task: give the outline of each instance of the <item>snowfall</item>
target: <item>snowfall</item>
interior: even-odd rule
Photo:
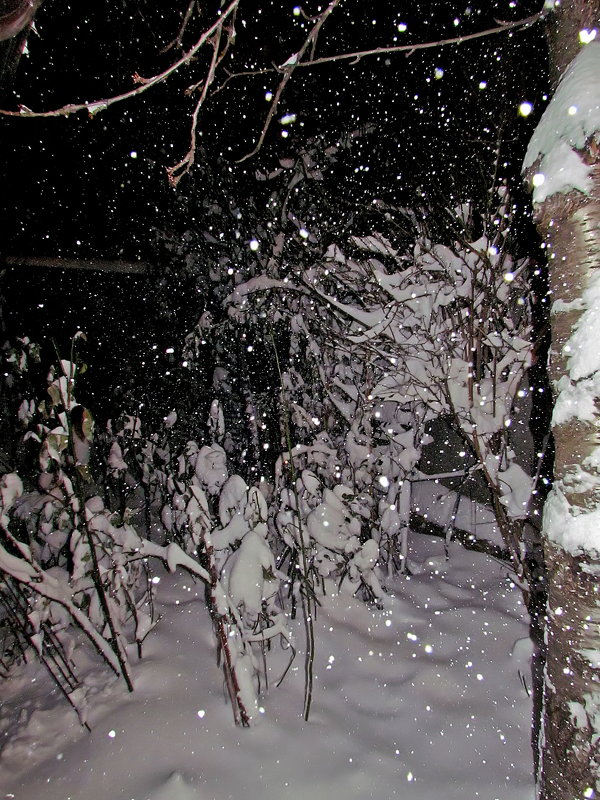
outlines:
[[[379,800],[533,800],[531,644],[523,601],[506,565],[453,542],[446,560],[443,539],[413,533],[410,540],[411,575],[387,580],[388,602],[380,610],[351,595],[331,590],[321,601],[316,622],[316,652],[312,709],[308,723],[302,717],[304,684],[303,631],[301,620],[288,620],[296,639],[297,654],[280,685],[279,680],[290,663],[291,651],[276,646],[267,659],[270,684],[261,695],[258,722],[249,729],[236,728],[225,695],[202,584],[183,573],[157,573],[161,619],[145,640],[142,660],[133,653],[135,690],[132,694],[83,648],[78,655],[90,706],[88,732],[41,667],[32,660],[23,671],[3,683],[0,711],[0,797],[18,800],[123,800]]]

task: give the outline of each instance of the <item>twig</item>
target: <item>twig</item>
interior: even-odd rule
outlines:
[[[222,91],[229,82],[233,79],[241,77],[253,77],[264,74],[268,74],[276,72],[274,67],[267,68],[256,70],[250,70],[234,73],[225,68],[224,71],[227,75],[227,78],[214,90],[213,95],[214,95]]]
[[[187,153],[178,163],[167,168],[167,172],[169,184],[175,188],[181,179],[192,168],[195,158],[198,115],[207,95],[208,89],[214,79],[215,70],[224,54],[219,59],[219,53],[221,37],[221,29],[219,29],[216,34],[213,44],[213,52],[208,74],[204,82],[203,89],[194,109],[192,116],[192,121],[190,135],[190,146]]]
[[[255,155],[261,148],[273,118],[277,110],[283,92],[295,69],[300,65],[302,58],[310,47],[313,54],[322,25],[339,4],[340,0],[331,0],[327,8],[316,18],[316,22],[306,38],[304,43],[298,52],[289,58],[285,64],[277,69],[284,73],[275,94],[261,132],[254,148],[246,155],[239,159],[237,163],[241,163]]]
[[[72,513],[74,530],[81,529],[87,542],[91,560],[91,575],[96,591],[101,609],[110,634],[110,643],[117,659],[121,674],[129,691],[133,692],[133,684],[126,652],[115,624],[106,589],[103,583],[98,557],[92,531],[89,525],[86,513],[84,496],[80,475],[76,467],[73,426],[71,414],[71,404],[74,382],[77,369],[75,362],[75,343],[79,334],[75,334],[71,341],[71,349],[68,374],[61,358],[55,341],[53,341],[61,371],[66,380],[67,392],[66,414],[68,435],[68,446],[73,465],[73,482],[66,483],[63,478],[63,485],[68,498]]]
[[[276,366],[280,381],[280,392],[284,413],[284,428],[287,448],[288,446],[290,470],[295,500],[303,575],[303,583],[300,594],[307,640],[305,659],[305,687],[303,717],[308,722],[312,700],[315,652],[314,619],[316,612],[316,597],[309,578],[309,569],[307,555],[308,541],[305,545],[304,531],[300,514],[300,504],[297,483],[296,470],[293,458],[290,426],[289,422],[290,418],[289,404],[284,393],[283,375],[272,327],[270,327],[270,336],[275,357]]]
[[[236,10],[241,0],[233,0],[213,24],[203,33],[194,46],[168,68],[162,72],[150,78],[144,78],[135,73],[133,77],[134,81],[139,84],[136,88],[121,94],[95,101],[76,104],[68,104],[58,108],[46,111],[34,111],[22,105],[17,112],[0,108],[0,115],[22,118],[39,117],[51,117],[68,116],[79,111],[87,111],[92,116],[116,103],[124,101],[143,93],[153,86],[164,81],[182,66],[190,62],[201,48],[215,32],[221,29],[226,19],[230,17]]]
[[[511,22],[499,21],[496,27],[469,34],[422,43],[388,46],[353,52],[315,58],[295,64],[294,68],[309,68],[339,61],[351,61],[354,65],[366,57],[405,52],[409,58],[417,50],[428,49],[463,43],[480,38],[501,33],[519,28],[525,28],[530,27],[545,18],[544,11],[518,21]],[[273,67],[254,71],[228,72],[228,77],[216,91],[220,91],[229,81],[239,77],[245,77],[271,73],[282,72],[281,68]]]
[[[192,121],[190,135],[190,146],[185,156],[176,164],[167,168],[167,172],[169,183],[172,187],[176,187],[183,176],[188,173],[194,164],[195,158],[198,119],[200,110],[204,103],[210,87],[214,80],[217,68],[223,60],[228,52],[235,35],[234,23],[235,15],[234,10],[231,24],[228,29],[226,44],[220,52],[223,26],[218,29],[212,42],[213,52],[208,72],[204,80],[186,88],[186,95],[192,94],[202,85],[202,91],[192,115]]]
[[[160,52],[163,54],[175,47],[180,47],[184,33],[191,17],[197,0],[191,0],[186,11],[183,21],[176,38],[163,48]]]
[[[513,29],[532,26],[544,17],[544,12],[539,12],[520,21],[510,22],[501,22],[496,27],[473,33],[429,42],[383,47],[349,53],[345,53],[332,56],[326,56],[297,64],[296,67],[312,67],[334,62],[346,60],[352,60],[356,63],[366,56],[377,56],[389,53],[407,52],[409,56],[419,50],[448,46],[454,44],[459,44],[488,36],[502,33]]]

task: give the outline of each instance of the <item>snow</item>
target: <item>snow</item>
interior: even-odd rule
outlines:
[[[597,411],[595,399],[600,392],[600,375],[588,380],[584,380],[579,383],[572,383],[567,375],[563,375],[556,384],[557,395],[551,421],[554,426],[566,423],[571,419],[577,419],[589,422],[595,422]]]
[[[450,562],[444,560],[442,539],[412,536],[411,562],[421,564],[420,574],[396,581],[382,612],[347,594],[332,592],[324,598],[315,623],[316,651],[313,711],[308,724],[302,720],[303,656],[299,652],[280,688],[275,685],[287,665],[291,651],[274,647],[269,655],[270,689],[259,701],[256,727],[246,731],[235,727],[222,691],[222,675],[216,664],[211,623],[204,606],[204,586],[183,575],[161,575],[159,598],[161,620],[145,640],[144,658],[133,666],[135,691],[132,695],[90,656],[79,655],[90,705],[88,734],[37,664],[4,684],[0,729],[4,746],[0,763],[1,796],[18,800],[225,800],[242,798],[268,800],[392,800],[533,800],[530,737],[531,702],[521,680],[530,685],[530,646],[520,592],[507,580],[504,569],[487,557],[452,544]],[[303,623],[289,620],[300,648],[303,644]]]
[[[281,65],[280,65],[279,69],[283,69],[283,68],[296,65],[296,64],[298,60],[298,53],[294,53]]]
[[[549,540],[556,543],[573,556],[579,556],[584,553],[594,560],[600,559],[600,509],[596,508],[582,513],[576,513],[577,509],[570,504],[563,493],[559,484],[555,483],[552,490],[545,503],[543,517],[543,526],[545,534]]]
[[[350,236],[350,242],[362,249],[376,253],[393,256],[397,255],[398,251],[393,246],[386,237],[378,233],[374,235],[360,236]]]
[[[552,149],[549,154],[543,157],[540,166],[540,171],[534,177],[533,203],[537,204],[541,203],[549,197],[557,193],[566,193],[574,189],[578,190],[584,194],[589,194],[593,183],[590,176],[591,168],[582,159],[566,142],[560,141]]]
[[[583,312],[577,322],[575,331],[565,346],[564,350],[568,355],[568,366],[569,374],[574,382],[592,376],[600,370],[600,350],[597,345],[600,338],[600,276],[590,269],[587,278],[587,285],[583,292],[582,297]]]
[[[205,445],[200,449],[195,461],[195,470],[198,480],[201,481],[211,495],[218,494],[221,488],[226,481],[228,477],[225,452],[221,446],[216,443],[211,446]]]
[[[243,605],[246,612],[250,614],[259,615],[265,602],[275,595],[279,587],[279,581],[275,576],[275,563],[273,555],[264,538],[253,529],[245,535],[239,548],[234,553],[231,559],[233,563],[229,577],[228,585],[230,596],[236,606]]]
[[[310,536],[319,544],[333,551],[344,552],[353,537],[357,537],[360,533],[360,522],[346,508],[339,490],[346,487],[335,487],[338,492],[325,488],[323,494],[323,502],[310,512],[307,518],[306,523]]]
[[[533,202],[540,203],[555,192],[567,192],[573,189],[588,193],[591,186],[590,169],[576,151],[584,148],[588,139],[600,130],[600,83],[597,78],[600,73],[600,43],[592,42],[584,46],[566,71],[550,103],[544,113],[534,133],[527,150],[523,165],[524,171],[531,167],[541,158],[534,183]]]
[[[429,521],[445,527],[453,516],[453,527],[466,531],[476,531],[479,539],[487,541],[500,547],[504,545],[493,510],[488,506],[470,498],[467,492],[463,492],[459,495],[454,491],[448,489],[437,480],[423,479],[414,482],[412,490],[412,509],[426,516]]]
[[[517,462],[511,462],[506,470],[497,472],[497,480],[500,486],[502,495],[500,502],[505,505],[509,516],[514,519],[525,519],[528,515],[529,503],[530,503],[533,484],[532,479]]]
[[[110,468],[116,472],[123,471],[123,472],[127,470],[127,465],[123,458],[122,449],[116,440],[111,446],[108,459],[108,464]]]

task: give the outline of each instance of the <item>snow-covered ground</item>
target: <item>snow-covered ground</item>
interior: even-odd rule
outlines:
[[[379,612],[347,594],[325,598],[318,619],[313,708],[308,724],[301,719],[304,677],[301,623],[293,622],[300,650],[280,688],[275,685],[290,653],[277,649],[270,657],[271,682],[257,726],[249,730],[236,728],[222,690],[222,675],[215,661],[211,627],[203,600],[203,587],[184,575],[162,576],[159,589],[162,620],[146,640],[144,657],[134,668],[136,691],[130,695],[122,684],[107,685],[107,670],[97,663],[87,663],[86,682],[92,697],[88,734],[39,666],[29,665],[23,675],[2,684],[0,797],[18,800],[349,800],[440,800],[532,800],[531,704],[530,645],[521,594],[506,577],[506,569],[486,556],[452,544],[450,562],[444,561],[442,540],[413,535],[411,559],[424,567],[419,574],[395,581],[388,608]]]

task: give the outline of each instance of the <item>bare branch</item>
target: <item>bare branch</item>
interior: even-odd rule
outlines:
[[[0,115],[23,118],[67,116],[80,111],[86,111],[92,116],[98,112],[116,103],[130,99],[144,92],[153,86],[164,81],[182,66],[190,62],[196,54],[216,32],[221,30],[225,22],[236,10],[241,0],[232,0],[229,6],[220,14],[218,18],[201,36],[191,49],[184,54],[179,60],[162,72],[150,78],[143,78],[137,74],[133,76],[135,81],[139,83],[136,88],[118,95],[95,101],[76,104],[68,104],[59,108],[47,111],[37,112],[22,106],[16,111],[0,109]]]
[[[176,186],[183,175],[188,172],[194,163],[197,134],[198,118],[218,69],[234,41],[235,36],[234,21],[237,10],[242,0],[232,0],[228,6],[183,56],[164,71],[149,78],[145,78],[136,73],[132,76],[135,84],[135,88],[118,95],[90,102],[70,104],[47,111],[34,111],[21,104],[18,111],[0,109],[0,115],[23,118],[67,116],[80,111],[86,111],[92,116],[114,104],[131,99],[166,79],[184,65],[189,63],[203,46],[209,43],[213,50],[210,66],[204,79],[188,87],[186,95],[202,89],[192,115],[190,148],[182,160],[167,169],[170,184]],[[416,51],[458,44],[532,25],[544,18],[544,11],[515,22],[497,21],[496,27],[473,33],[441,40],[403,45],[398,45],[316,58],[315,54],[319,35],[323,24],[342,0],[331,0],[324,11],[315,17],[306,19],[313,24],[301,48],[282,65],[260,70],[232,73],[226,70],[227,77],[212,93],[219,93],[233,78],[270,73],[280,73],[282,77],[276,90],[259,136],[253,149],[238,161],[238,164],[254,156],[261,148],[277,111],[283,93],[292,75],[297,68],[310,68],[340,61],[359,62],[362,58],[403,52],[409,57]],[[181,44],[181,39],[196,4],[195,0],[190,0],[179,34],[167,49]],[[222,36],[226,20],[230,20],[225,46],[221,48]]]
[[[176,38],[161,50],[161,54],[168,52],[171,48],[180,47],[182,43],[182,39],[187,26],[191,18],[194,8],[196,4],[196,0],[190,0],[188,7],[184,16],[184,19]]]
[[[409,58],[417,50],[437,48],[454,44],[459,44],[476,39],[508,31],[513,29],[531,26],[543,18],[544,11],[517,22],[501,22],[497,27],[478,32],[436,41],[406,45],[384,47],[318,58],[314,58],[314,54],[320,29],[325,20],[338,4],[340,0],[334,0],[326,10],[319,16],[300,51],[277,70],[285,72],[274,96],[271,107],[263,125],[261,133],[253,150],[236,162],[240,163],[254,156],[261,148],[273,118],[286,85],[295,69],[300,68],[313,67],[338,61],[350,61],[355,64],[365,57],[390,53],[405,52]],[[300,60],[309,47],[311,52],[310,60],[305,61]],[[239,75],[230,74],[225,83]]]
[[[190,148],[184,157],[176,164],[166,169],[170,186],[176,187],[181,179],[192,168],[195,158],[198,116],[201,108],[206,98],[209,88],[213,81],[217,67],[225,56],[234,35],[234,29],[232,25],[228,32],[228,38],[222,52],[220,52],[221,45],[222,27],[218,29],[212,42],[213,50],[210,67],[202,86],[202,91],[193,112],[190,139]],[[191,93],[201,85],[197,84],[188,88],[187,92]]]
[[[226,67],[223,71],[227,74],[227,78],[213,91],[213,95],[214,95],[222,91],[229,82],[233,79],[241,77],[252,77],[263,74],[267,74],[276,72],[275,68],[266,68],[258,70],[251,70],[234,73],[230,72]]]
[[[422,43],[382,47],[373,49],[322,57],[301,62],[294,66],[302,68],[313,67],[334,62],[347,60],[355,64],[360,62],[363,58],[371,56],[380,56],[386,54],[404,52],[409,57],[417,50],[428,49],[462,43],[492,35],[503,33],[514,29],[531,27],[545,17],[545,11],[539,13],[518,21],[509,22],[499,21],[496,27],[473,33],[455,37]],[[228,73],[228,77],[216,91],[220,91],[228,82],[236,78],[276,72],[277,68],[266,68],[261,70],[232,73]]]
[[[210,86],[213,82],[216,69],[228,53],[230,47],[234,41],[236,33],[235,28],[235,20],[237,11],[234,11],[231,17],[230,23],[227,29],[227,38],[225,44],[213,69],[212,62],[207,76],[205,79],[187,87],[185,91],[185,95],[191,95],[202,86]],[[222,27],[218,32],[219,42],[221,38]]]
[[[367,50],[322,57],[299,63],[297,67],[312,67],[343,60],[350,60],[357,64],[363,57],[382,55],[388,53],[407,52],[409,56],[414,52],[419,50],[443,47],[454,44],[458,44],[519,28],[529,27],[543,19],[544,15],[543,11],[524,19],[513,22],[502,22],[496,27],[473,33],[436,41],[420,43],[376,48]]]
[[[278,70],[284,73],[273,99],[262,129],[261,133],[253,150],[237,161],[240,163],[254,156],[261,148],[273,118],[277,110],[283,92],[295,69],[300,65],[302,58],[310,47],[312,57],[322,25],[339,4],[340,0],[331,0],[328,6],[316,19],[315,23],[300,50],[289,58]]]

